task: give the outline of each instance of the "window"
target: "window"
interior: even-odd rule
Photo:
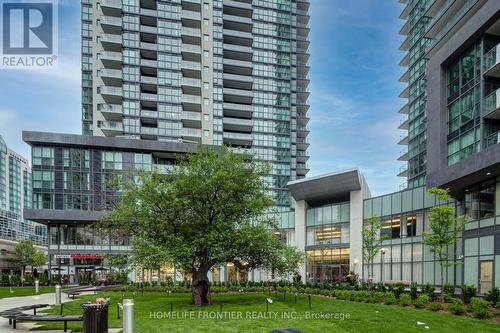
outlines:
[[[408,237],[412,237],[416,236],[416,221],[417,223],[416,215],[411,215],[406,217],[406,236]]]
[[[209,51],[207,50],[205,50],[203,51],[204,57],[208,58],[209,56]]]
[[[36,146],[34,147],[33,148],[33,165],[40,166],[53,166],[54,164],[54,148],[50,147],[44,147]]]
[[[400,238],[400,231],[401,227],[400,222],[400,218],[398,217],[394,217],[394,218],[386,220],[383,221],[382,228],[380,233],[382,237],[382,235],[386,235],[387,238],[392,239]]]
[[[203,118],[204,116],[204,121],[209,121],[210,117],[209,114],[204,114]]]
[[[204,82],[203,85],[204,89],[209,89],[210,87],[209,83],[208,82]]]
[[[204,135],[205,137],[209,137],[210,133],[210,131],[208,130],[204,130]]]
[[[204,25],[207,26],[209,25],[209,19],[204,19],[203,22],[204,20]]]
[[[486,182],[476,187],[469,188],[465,190],[465,209],[467,217],[473,220],[491,218],[495,216],[495,197],[496,187],[494,181],[489,181],[491,182]]]
[[[208,34],[204,34],[204,41],[208,42],[210,39]]]
[[[204,98],[204,105],[209,105],[210,103],[210,102],[209,98]]]
[[[103,169],[107,169],[122,170],[122,153],[120,152],[112,152],[106,151],[102,153],[102,167]]]

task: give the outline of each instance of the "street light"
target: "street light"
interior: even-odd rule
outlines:
[[[384,256],[386,252],[388,250],[384,248],[383,248],[380,249],[381,257],[381,282],[383,282],[384,281],[383,274]]]

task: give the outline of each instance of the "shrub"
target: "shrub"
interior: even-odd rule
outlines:
[[[388,305],[396,304],[397,303],[397,299],[394,293],[393,292],[389,292],[385,294],[384,301],[385,304]]]
[[[374,303],[379,303],[384,301],[386,294],[385,292],[373,292],[371,296],[371,302]]]
[[[382,292],[386,292],[387,291],[387,287],[385,286],[383,282],[378,282],[374,287],[374,291]]]
[[[470,305],[470,309],[473,315],[478,318],[483,319],[489,318],[493,315],[490,309],[491,304],[487,301],[479,297],[472,297]]]
[[[443,290],[443,294],[445,295],[449,295],[454,296],[455,292],[455,290],[454,286],[448,283],[447,282],[444,286]]]
[[[477,292],[477,288],[475,286],[471,285],[464,284],[461,289],[462,289],[463,302],[466,304],[469,304],[471,300],[471,298],[475,297]]]
[[[400,305],[405,307],[410,305],[412,301],[411,296],[407,294],[403,294],[401,295],[400,296],[399,303]]]
[[[495,307],[500,306],[500,289],[497,287],[495,287],[487,293],[485,299],[490,302],[493,307]]]
[[[416,308],[423,308],[427,306],[427,305],[431,300],[431,298],[426,294],[422,295],[420,295],[413,303]]]
[[[394,294],[397,300],[398,298],[399,300],[400,295],[404,292],[405,288],[406,287],[402,284],[397,284],[393,289]]]
[[[462,315],[465,313],[465,309],[463,305],[463,302],[459,299],[453,299],[451,303],[451,304],[448,305],[448,310],[452,313],[456,315]]]
[[[410,296],[412,300],[415,300],[418,296],[418,289],[417,284],[416,282],[412,282],[410,286]]]
[[[432,311],[439,311],[443,309],[443,307],[442,303],[437,302],[433,302],[428,305],[428,309]]]
[[[423,286],[422,290],[423,294],[426,294],[430,299],[431,301],[434,297],[434,294],[435,288],[433,287],[428,283],[427,284]]]
[[[455,298],[454,299],[453,295],[448,294],[444,294],[443,297],[444,302],[447,303],[451,303]]]

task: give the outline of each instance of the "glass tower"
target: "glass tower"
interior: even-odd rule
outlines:
[[[191,142],[216,145],[225,144],[239,151],[252,153],[271,164],[272,174],[269,180],[277,206],[287,210],[291,204],[290,194],[286,188],[288,181],[304,177],[308,171],[308,116],[309,2],[301,0],[175,0],[171,1],[137,0],[82,0],[82,69],[83,133],[98,136],[119,136],[148,140]]]
[[[31,240],[38,245],[46,245],[46,227],[23,218],[23,208],[31,208],[32,185],[31,184],[31,169],[29,166],[28,161],[13,151],[9,149],[0,135],[0,238],[17,241],[27,239]]]

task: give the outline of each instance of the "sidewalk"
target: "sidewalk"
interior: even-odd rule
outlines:
[[[0,299],[0,312],[11,308],[37,304],[48,304],[52,305],[55,304],[55,293],[48,293],[35,296],[14,297],[8,298]],[[15,330],[10,327],[7,319],[0,317],[0,332],[5,333],[25,333],[30,332],[31,329],[37,326],[35,322],[18,322]],[[63,332],[62,328],[63,324],[61,323],[61,330],[39,331],[34,331],[38,333],[56,333]],[[62,302],[73,301],[62,292],[61,298]],[[119,332],[121,329],[109,329],[109,333]],[[32,310],[26,312],[32,314]]]

